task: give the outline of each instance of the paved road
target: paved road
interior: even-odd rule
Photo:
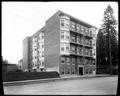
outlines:
[[[25,94],[32,95],[55,95],[53,94],[58,95],[56,94],[61,95],[110,95],[108,94],[114,95],[116,94],[117,86],[118,77],[116,76],[114,77],[104,77],[92,78],[84,79],[86,78],[73,80],[58,81],[46,83],[41,83],[25,85],[14,86],[10,86],[4,87],[4,94],[17,94],[24,95],[22,94],[27,95]]]

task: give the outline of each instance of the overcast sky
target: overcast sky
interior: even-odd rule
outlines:
[[[110,4],[114,11],[114,15],[117,21],[118,19],[118,3],[116,2],[2,2],[2,53],[3,59],[7,59],[10,63],[17,63],[21,58],[22,60],[23,44],[23,39],[28,36],[30,36],[33,34],[45,25],[45,21],[59,10],[60,10],[75,17],[79,19],[95,26],[98,28],[100,28],[100,26],[102,23],[104,11],[107,7],[109,3]]]

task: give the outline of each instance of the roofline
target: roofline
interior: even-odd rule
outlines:
[[[32,35],[29,37],[34,37],[37,33],[41,32],[45,32],[44,31],[45,26],[44,26]]]
[[[97,27],[90,24],[77,18],[68,14],[63,12],[64,11],[59,10],[55,13],[59,13],[57,12],[62,13],[68,16],[69,16],[69,17],[74,19],[85,24],[95,28],[95,29],[99,29]]]

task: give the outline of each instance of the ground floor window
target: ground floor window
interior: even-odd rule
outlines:
[[[87,75],[89,73],[89,69],[86,69],[85,72]]]
[[[70,74],[70,68],[66,68],[66,74]]]
[[[75,74],[75,69],[73,67],[71,70],[72,74]]]
[[[64,74],[64,68],[61,68],[60,73],[63,74]]]
[[[92,69],[90,69],[89,72],[89,74],[92,74]]]

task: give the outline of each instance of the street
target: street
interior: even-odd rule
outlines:
[[[10,86],[4,87],[4,94],[7,95],[5,94],[9,94],[12,95],[10,94],[17,95],[15,94],[22,95],[58,95],[56,94],[61,95],[115,95],[117,92],[117,85],[118,77],[116,76],[112,76],[114,77],[101,77],[91,78],[85,79],[87,78],[72,80],[59,81],[44,83],[40,83],[25,85],[14,86]]]

